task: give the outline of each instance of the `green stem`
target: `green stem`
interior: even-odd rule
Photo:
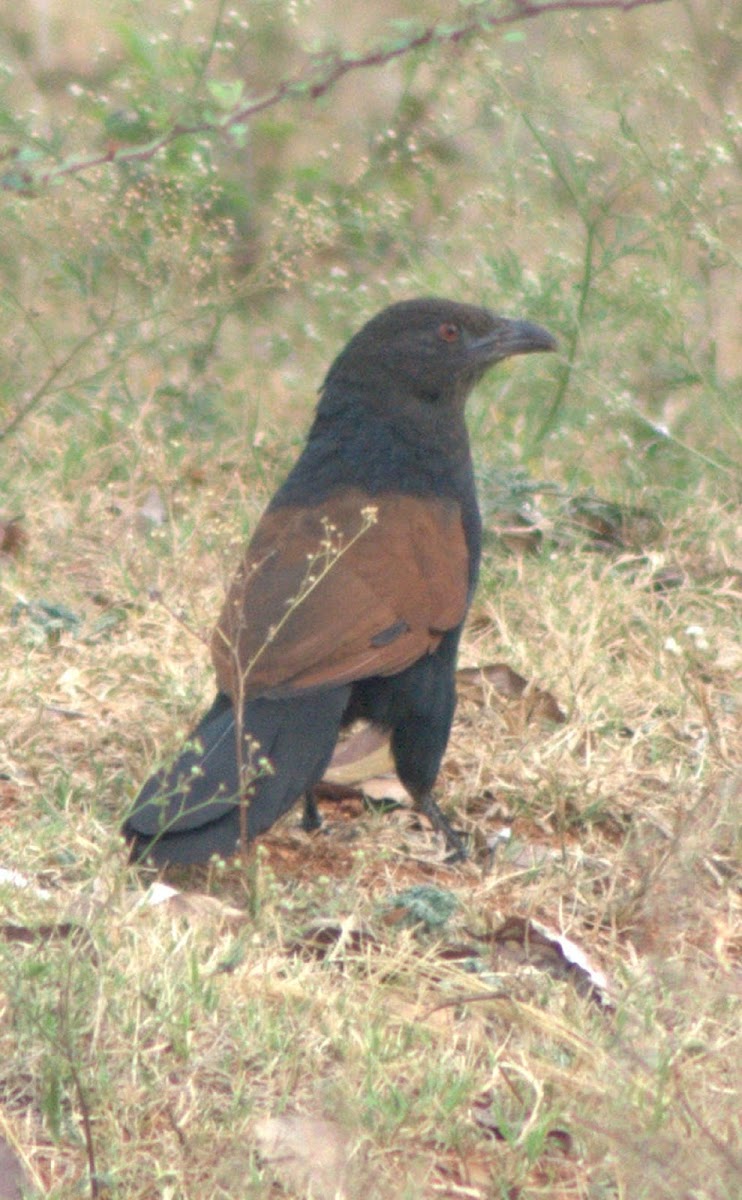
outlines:
[[[583,321],[594,277],[594,254],[597,231],[597,220],[586,221],[586,237],[578,306],[566,353],[559,374],[555,394],[532,439],[531,445],[532,449],[537,449],[556,425],[568,392],[578,348]]]

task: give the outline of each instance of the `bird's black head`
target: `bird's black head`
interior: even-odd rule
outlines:
[[[556,341],[548,331],[534,323],[503,318],[484,308],[437,298],[425,298],[399,302],[385,309],[369,321],[349,342],[330,368],[322,390],[333,389],[335,385],[379,389],[382,393],[405,394],[426,401],[464,401],[474,385],[490,366],[509,356],[556,349]]]

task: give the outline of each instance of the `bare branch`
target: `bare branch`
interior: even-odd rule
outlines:
[[[470,40],[474,37],[523,20],[536,18],[550,13],[610,10],[630,11],[637,8],[665,3],[669,0],[545,0],[537,4],[526,0],[512,0],[511,8],[499,14],[479,15],[456,26],[430,25],[416,34],[380,45],[364,54],[329,57],[321,55],[308,59],[305,69],[293,78],[282,81],[272,92],[236,107],[222,118],[205,120],[189,124],[177,124],[159,137],[143,145],[111,147],[96,155],[70,159],[52,168],[39,170],[18,163],[0,181],[0,188],[31,194],[66,176],[76,175],[104,165],[148,161],[179,138],[204,134],[222,134],[233,128],[247,123],[258,114],[278,105],[290,97],[314,100],[326,94],[346,75],[362,69],[382,67],[399,58],[426,47],[453,46]]]
[[[0,430],[0,441],[4,440],[13,433],[31,412],[35,410],[52,390],[69,365],[92,343],[104,332],[112,317],[112,311],[106,319],[78,341],[60,361],[53,365],[45,378],[32,394],[26,398],[11,419]]]

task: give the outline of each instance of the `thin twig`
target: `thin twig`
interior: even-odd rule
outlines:
[[[219,120],[205,120],[188,124],[178,123],[157,138],[143,145],[111,147],[96,155],[68,160],[55,167],[35,172],[24,165],[0,179],[0,188],[33,195],[56,180],[107,165],[148,161],[178,138],[203,134],[222,134],[234,127],[247,123],[258,114],[276,106],[289,97],[315,100],[323,96],[348,74],[357,70],[382,67],[415,51],[434,46],[455,46],[474,37],[525,19],[533,19],[550,13],[617,10],[627,12],[637,8],[665,3],[669,0],[547,0],[543,3],[531,3],[526,0],[514,0],[511,9],[504,13],[476,17],[457,26],[430,25],[415,35],[391,45],[379,45],[365,54],[332,57],[328,66],[327,54],[309,58],[303,72],[283,81],[267,95],[238,106]],[[312,82],[312,74],[319,76]]]
[[[674,1071],[680,1103],[690,1121],[711,1143],[717,1152],[727,1163],[738,1176],[742,1177],[742,1158],[734,1152],[733,1148],[729,1143],[724,1141],[703,1121],[698,1113],[689,1101],[681,1081],[679,1073]]]
[[[472,993],[462,994],[437,1003],[425,1010],[420,1016],[420,1021],[425,1021],[434,1013],[443,1009],[471,1003],[504,999],[513,1001],[512,995],[503,990],[495,990],[484,993]]]
[[[72,361],[87,348],[89,344],[98,338],[110,319],[110,315],[102,325],[98,325],[73,346],[69,352],[60,362],[56,363],[43,381],[5,426],[0,431],[0,442],[8,437],[40,403]]]
[[[70,1023],[71,990],[72,982],[72,962],[69,963],[58,1007],[58,1040],[71,1076],[81,1118],[90,1184],[90,1192],[92,1200],[99,1200],[100,1190],[89,1100],[76,1064],[79,1056],[78,1048],[74,1044]]]

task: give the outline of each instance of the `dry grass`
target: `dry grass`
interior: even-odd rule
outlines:
[[[0,1137],[24,1163],[32,1190],[57,1200],[89,1195],[142,1200],[258,1200],[277,1195],[377,1200],[737,1200],[740,1193],[740,851],[742,619],[739,537],[739,273],[732,11],[724,0],[532,23],[525,39],[468,45],[450,56],[347,79],[324,108],[288,107],[253,130],[247,147],[219,145],[125,175],[106,171],[34,199],[3,193],[0,431],[80,338],[90,338],[1,447],[0,518],[22,514],[25,551],[0,559],[0,867],[21,873],[29,887],[0,883]],[[211,697],[207,640],[244,540],[293,457],[329,357],[364,318],[394,298],[445,293],[541,320],[560,335],[563,355],[519,361],[478,388],[469,413],[490,532],[479,591],[461,652],[464,665],[503,662],[556,697],[568,719],[557,727],[524,719],[528,706],[492,693],[463,696],[440,784],[442,803],[471,836],[472,860],[454,869],[409,811],[369,814],[355,797],[324,802],[325,830],[309,838],[292,813],[246,863],[183,873],[174,880],[189,897],[148,905],[149,876],[129,869],[117,828],[140,782]],[[98,146],[106,118],[137,103],[172,116],[194,87],[188,57],[168,56],[216,18],[203,6],[148,3],[118,9],[155,51],[123,59],[100,110],[42,75],[19,8],[19,33],[2,44],[17,66],[0,101],[45,139],[59,111],[62,153]],[[272,85],[314,35],[332,28],[326,3],[251,5],[254,26],[243,30],[241,6],[221,6],[225,37],[209,78]],[[600,1005],[550,951],[495,936],[508,918],[531,919],[570,936],[610,978],[612,1005]],[[565,530],[569,498],[589,492],[649,510],[645,530],[608,549]],[[524,476],[553,484],[536,490],[541,551],[512,557],[495,536]],[[74,69],[100,34],[115,49],[112,8],[97,4],[58,14],[57,52]],[[410,922],[410,889],[426,885],[428,902],[457,901],[440,925]],[[347,26],[372,41],[390,7],[350,4]],[[209,209],[236,178],[250,213]],[[562,378],[564,403],[535,439]]]
[[[445,801],[473,836],[473,861],[453,870],[407,812],[364,816],[358,806],[325,804],[326,831],[309,839],[292,816],[263,841],[247,871],[237,866],[180,876],[181,885],[230,903],[239,913],[137,905],[148,880],[127,868],[116,825],[149,763],[178,736],[210,692],[205,646],[183,629],[208,630],[235,554],[233,524],[254,518],[273,479],[249,496],[235,474],[177,475],[151,447],[146,470],[115,498],[94,484],[37,500],[26,556],[2,567],[5,594],[65,604],[80,624],[54,631],[40,611],[5,606],[2,739],[5,772],[3,865],[21,871],[49,896],[3,887],[6,937],[28,936],[4,945],[2,1044],[5,1135],[19,1147],[40,1190],[51,1196],[73,1196],[86,1167],[82,1120],[87,1113],[101,1189],[130,1197],[269,1196],[272,1165],[258,1154],[261,1119],[298,1113],[340,1123],[347,1196],[734,1197],[738,1185],[739,965],[738,853],[740,788],[739,575],[733,567],[735,514],[717,505],[698,506],[664,531],[663,542],[645,556],[555,549],[519,559],[490,551],[461,660],[472,665],[501,659],[556,695],[569,719],[556,729],[526,723],[517,704],[463,699],[442,780]],[[567,979],[491,941],[491,932],[511,915],[529,916],[570,935],[612,979],[616,1008],[604,1010]],[[442,929],[409,928],[389,912],[388,898],[423,882],[453,894],[459,906]],[[136,508],[152,476],[178,501],[160,525],[148,522]],[[682,587],[655,591],[654,572],[668,560],[684,573]],[[308,1194],[302,1166],[277,1164],[289,1194]],[[513,836],[487,871],[486,838],[507,825]],[[319,920],[328,942],[319,953],[305,931]]]

